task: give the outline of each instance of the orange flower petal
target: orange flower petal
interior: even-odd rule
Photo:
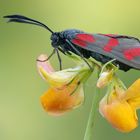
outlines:
[[[135,110],[125,101],[115,100],[112,102],[108,104],[107,103],[105,96],[100,103],[100,112],[112,125],[114,127],[120,131],[124,132],[128,132],[133,130],[133,129],[137,127],[138,123],[137,125],[137,118]]]
[[[77,88],[75,83],[70,85],[67,87],[62,88],[64,89],[59,89],[51,88],[43,95],[41,97],[41,102],[43,106],[43,107],[49,114],[54,115],[56,116],[61,115],[65,112],[70,110],[78,106],[83,102],[84,98],[84,94],[82,85],[78,86],[78,88]],[[74,93],[72,92],[75,91]],[[72,95],[70,94],[73,93]]]

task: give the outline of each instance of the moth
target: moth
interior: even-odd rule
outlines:
[[[90,66],[86,60],[87,59],[91,57],[104,64],[105,63],[113,59],[116,59],[112,63],[116,65],[118,65],[120,70],[127,71],[132,68],[135,69],[140,69],[140,40],[137,38],[129,36],[113,34],[105,34],[97,33],[93,34],[84,32],[80,30],[74,29],[66,30],[59,32],[55,32],[51,30],[48,26],[36,20],[20,15],[7,15],[9,16],[4,16],[4,18],[9,18],[8,22],[11,22],[26,23],[35,25],[40,26],[46,29],[51,33],[51,38],[50,36],[52,47],[54,48],[53,51],[49,57],[50,58],[53,54],[57,53],[58,58],[60,63],[60,69],[62,69],[62,65],[61,58],[59,52],[61,52],[64,54],[71,54],[71,52],[79,56]]]

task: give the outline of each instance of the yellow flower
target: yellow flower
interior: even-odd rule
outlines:
[[[113,87],[110,93],[105,95],[105,96],[100,102],[99,108],[100,112],[102,115],[104,117],[117,129],[123,132],[127,132],[131,131],[136,128],[138,124],[138,120],[136,112],[137,109],[140,108],[140,79],[139,79],[136,81],[126,90],[123,89],[118,85],[113,86]]]
[[[41,102],[43,107],[49,114],[58,116],[70,110],[75,108],[80,105],[83,101],[84,99],[83,82],[88,78],[91,73],[91,71],[88,66],[84,63],[80,63],[77,67],[73,68],[65,69],[60,71],[56,71],[56,73],[54,70],[49,62],[50,61],[43,61],[45,62],[41,61],[44,60],[48,57],[44,55],[40,55],[42,56],[39,56],[38,60],[41,60],[37,62],[37,67],[40,74],[43,79],[47,81],[50,85],[50,87],[47,92],[43,93],[45,94],[41,96]],[[77,58],[78,64],[79,62]]]

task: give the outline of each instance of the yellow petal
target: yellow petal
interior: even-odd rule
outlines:
[[[112,102],[108,104],[106,100],[106,97],[105,97],[101,100],[99,108],[100,112],[101,113],[103,117],[105,117],[112,125],[114,127],[120,131],[123,132],[127,132],[131,131],[135,128],[136,128],[138,124],[137,123],[137,118],[135,110],[125,101],[115,100]]]
[[[124,95],[123,93],[123,97],[122,95],[121,99],[125,100],[135,108],[140,108],[140,79],[136,80],[126,91]]]
[[[84,99],[84,95],[83,88],[82,84],[77,87],[77,83],[73,82],[73,83],[68,86],[67,86],[62,89],[50,88],[45,94],[41,96],[41,102],[43,106],[43,107],[49,114],[54,115],[56,116],[61,115],[66,112],[77,107],[82,103]]]
[[[41,66],[39,69],[39,70],[41,74],[47,82],[49,82],[51,86],[56,87],[60,87],[70,82],[77,74],[77,72],[67,71],[64,70],[56,72],[51,73],[51,74],[46,72]]]
[[[79,78],[86,77],[87,74],[85,73],[89,73],[90,69],[86,65],[82,63],[79,65],[73,68],[70,68],[59,71],[54,71],[50,63],[48,62],[50,61],[42,61],[47,59],[47,56],[46,55],[42,55],[40,56],[39,57],[37,63],[37,67],[40,74],[43,79],[50,83],[51,86],[56,87],[60,87],[67,84],[75,77],[79,75]]]
[[[127,100],[130,99],[138,97],[140,97],[140,79],[139,79],[135,81],[126,91],[122,98],[123,99]]]
[[[140,97],[135,97],[137,98],[130,99],[127,101],[133,108],[138,109],[140,108]]]

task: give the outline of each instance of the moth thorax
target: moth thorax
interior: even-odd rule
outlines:
[[[51,35],[51,37],[52,42],[51,43],[53,47],[58,47],[61,43],[61,39],[58,32],[54,33]]]

